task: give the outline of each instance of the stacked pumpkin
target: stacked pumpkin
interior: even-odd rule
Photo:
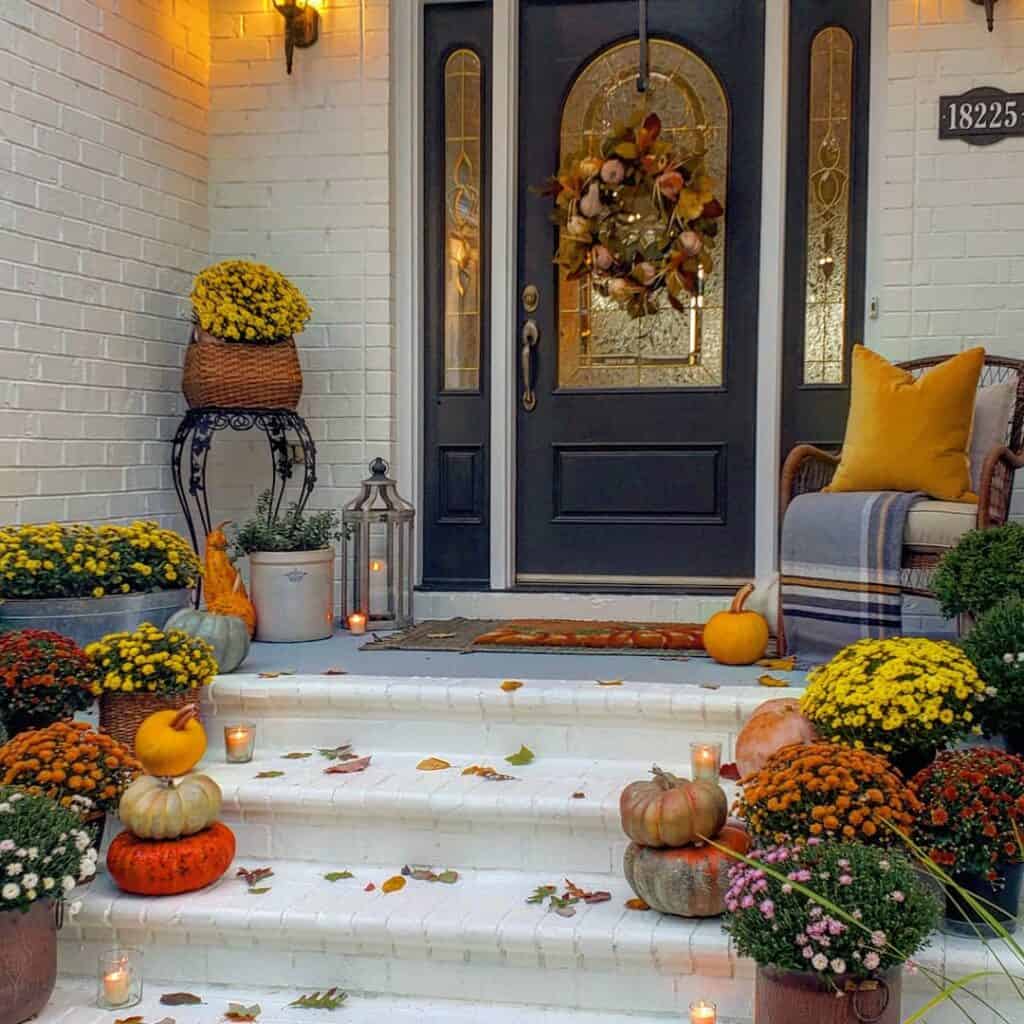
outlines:
[[[207,740],[194,704],[185,708],[160,711],[146,718],[135,735],[135,752],[145,771],[130,785],[121,798],[119,816],[126,829],[112,841],[107,856],[108,872],[123,891],[144,895],[174,895],[201,889],[222,877],[235,855],[235,837],[229,828],[218,820],[223,796],[215,780],[193,770],[206,751]]]
[[[654,910],[685,917],[712,917],[723,913],[729,870],[735,861],[728,851],[744,855],[750,850],[750,837],[739,823],[728,821],[728,802],[725,792],[713,780],[685,780],[654,766],[652,780],[633,781],[620,795],[620,816],[623,830],[632,841],[624,856],[624,875],[637,896]]]

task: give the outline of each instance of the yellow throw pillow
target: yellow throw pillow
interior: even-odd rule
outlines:
[[[941,501],[977,501],[972,491],[968,453],[977,387],[984,360],[984,349],[979,347],[964,352],[930,369],[917,379],[871,350],[859,345],[853,349],[850,407],[841,462],[827,491],[922,491]]]

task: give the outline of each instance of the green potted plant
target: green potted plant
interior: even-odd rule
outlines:
[[[853,843],[822,843],[814,839],[801,846],[777,846],[758,851],[731,869],[724,928],[731,935],[739,953],[756,961],[755,1017],[759,1024],[793,1024],[799,1020],[820,1024],[849,1024],[868,1020],[881,1024],[896,1024],[900,1021],[902,966],[926,944],[939,916],[938,903],[916,870],[899,852]]]
[[[943,614],[949,617],[964,616],[971,622],[1009,596],[1024,597],[1024,524],[1010,523],[996,528],[970,531],[943,557],[932,579],[932,587],[939,601]]]
[[[16,630],[0,634],[0,717],[10,734],[47,725],[54,721],[72,718],[76,712],[87,709],[95,700],[94,687],[97,681],[96,667],[75,642],[54,632],[35,630]]]
[[[331,509],[306,513],[294,502],[283,513],[275,514],[269,490],[260,496],[253,516],[236,529],[233,544],[235,555],[249,557],[251,597],[256,610],[256,640],[271,642],[300,642],[329,638],[334,630],[334,542],[340,535],[338,514]]]
[[[161,625],[175,612],[189,603],[200,572],[198,559],[183,537],[153,521],[139,521],[128,525],[32,524],[0,528],[0,590],[5,628],[49,629],[84,645],[108,632],[133,629],[144,620]]]
[[[1024,869],[1019,837],[1024,826],[1024,760],[1005,752],[984,747],[944,752],[911,782],[922,805],[911,836],[914,844],[958,886],[976,897],[1007,933],[1015,931]],[[948,885],[944,930],[972,937],[993,937],[999,933]]]
[[[97,850],[75,814],[43,796],[31,796],[13,787],[0,787],[0,1019],[7,1024],[21,1024],[39,1014],[50,999],[57,977],[57,935],[60,905],[80,882],[89,880],[96,872]]]

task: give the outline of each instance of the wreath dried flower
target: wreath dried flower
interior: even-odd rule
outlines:
[[[811,837],[888,845],[899,839],[896,831],[908,834],[920,809],[918,799],[884,757],[866,751],[829,743],[787,745],[774,754],[761,769],[746,778],[735,809],[755,837],[764,843],[781,843]]]
[[[638,318],[656,311],[659,294],[664,290],[672,307],[685,311],[689,297],[703,295],[703,279],[714,270],[713,251],[725,208],[715,194],[716,184],[705,171],[704,153],[682,154],[673,152],[670,143],[661,136],[662,123],[657,113],[636,114],[627,125],[618,125],[601,144],[600,154],[572,155],[541,191],[556,200],[555,222],[562,228],[555,262],[564,268],[570,280],[590,276],[595,286]]]

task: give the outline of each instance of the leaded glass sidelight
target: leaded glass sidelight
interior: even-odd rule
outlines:
[[[472,51],[464,48],[453,51],[445,63],[444,114],[445,136],[445,252],[441,255],[445,278],[444,299],[444,389],[450,391],[477,391],[480,383],[481,325],[481,252],[482,75],[480,57]]]
[[[725,253],[727,212],[720,225],[714,270],[706,282],[702,308],[679,312],[662,299],[660,311],[634,320],[615,301],[601,295],[586,279],[570,281],[560,272],[558,386],[565,389],[715,387],[723,384]],[[601,53],[580,72],[564,103],[561,122],[560,164],[573,156],[598,155],[603,137],[639,110],[657,112],[662,122],[662,136],[671,139],[676,152],[705,152],[706,172],[716,180],[719,195],[726,197],[730,114],[727,97],[713,70],[693,52],[676,43],[655,39],[649,45],[650,84],[643,96],[635,89],[640,43],[627,41]],[[696,362],[690,356],[698,332],[700,357]]]
[[[850,193],[854,43],[850,34],[841,27],[828,27],[817,34],[812,42],[810,84],[805,322],[803,380],[805,384],[843,384],[847,313],[850,230]]]

